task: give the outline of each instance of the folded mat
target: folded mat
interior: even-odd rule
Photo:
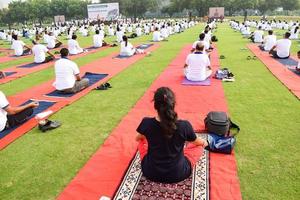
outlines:
[[[143,44],[138,46],[135,48],[145,50],[153,46],[155,44]],[[129,58],[135,55],[135,54],[131,56],[129,56],[119,55],[114,58],[117,58],[122,59]]]
[[[18,72],[4,72],[6,77],[16,74]]]
[[[182,82],[182,85],[197,86],[209,86],[211,85],[211,81],[210,78],[207,79],[203,81],[192,81],[188,80],[185,76]]]
[[[108,76],[108,74],[100,74],[88,72],[87,71],[83,77],[84,78],[88,78],[89,80],[89,86],[91,86]],[[72,94],[64,94],[56,90],[50,93],[46,94],[46,96],[55,97],[71,97],[77,94],[78,93]]]
[[[33,115],[27,120],[29,120],[33,118],[38,114],[45,111],[46,110],[55,104],[56,102],[45,101],[41,101],[35,100],[39,102],[39,106],[38,107],[34,109]],[[0,139],[4,138],[6,136],[16,129],[22,125],[20,125],[9,129],[3,130],[5,131],[0,132]],[[32,102],[32,100],[30,100],[26,102],[20,105],[25,105]]]
[[[98,199],[103,196],[113,198],[123,180],[124,174],[126,174],[127,170],[136,154],[138,144],[135,140],[136,134],[136,129],[145,116],[155,116],[156,112],[153,106],[152,100],[154,91],[159,87],[164,86],[170,87],[175,93],[177,98],[177,105],[176,109],[181,120],[185,119],[191,122],[195,130],[204,130],[205,126],[203,122],[208,112],[214,110],[228,112],[221,80],[212,79],[212,87],[187,87],[177,83],[182,77],[182,65],[185,61],[186,57],[190,52],[190,45],[187,45],[181,52],[155,81],[133,108],[122,120],[117,127],[115,127],[110,135],[99,149],[90,159],[58,197],[59,200],[65,200]],[[211,200],[230,199],[241,200],[241,196],[239,182],[237,175],[237,168],[235,159],[233,154],[229,155],[210,153],[210,169],[209,173],[210,181],[210,190],[209,195]],[[211,66],[214,71],[218,69],[219,65],[218,55],[215,48],[211,55]]]
[[[284,85],[299,99],[300,99],[300,84],[299,73],[295,69],[291,68],[291,66],[295,66],[299,63],[296,62],[296,58],[292,56],[288,59],[275,59],[266,52],[262,52],[257,45],[251,44],[247,45],[247,46],[252,52],[254,54],[260,59],[271,73]]]
[[[139,153],[137,153],[130,165],[117,192],[116,193],[114,199],[117,200],[128,200],[132,199],[134,200],[147,199],[151,197],[155,197],[155,199],[190,199],[209,200],[209,151],[204,150],[201,157],[194,168],[191,176],[187,179],[178,183],[168,184],[158,183],[150,181],[145,178],[142,173],[141,166],[141,162],[140,158]],[[207,135],[203,134],[198,135],[204,139],[207,139]]]

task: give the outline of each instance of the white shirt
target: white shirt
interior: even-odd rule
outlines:
[[[289,56],[290,56],[290,49],[292,44],[291,40],[287,39],[281,39],[277,41],[276,45],[277,55],[281,58],[285,58]]]
[[[9,103],[6,97],[2,91],[0,91],[0,131],[3,131],[5,129],[7,121],[7,112],[3,109],[7,108],[8,105],[9,107]]]
[[[56,44],[56,40],[55,36],[49,36],[47,42],[48,40],[48,44],[47,47],[51,49],[53,49],[54,48]]]
[[[135,51],[135,49],[134,49],[132,44],[128,42],[127,45],[128,46],[124,46],[127,44],[123,41],[121,44],[121,48],[120,55],[123,56],[130,56],[134,55]]]
[[[96,35],[93,36],[93,41],[94,47],[102,47],[103,43],[102,45],[103,41],[103,39],[101,35],[96,34]]]
[[[262,43],[263,42],[263,38],[264,32],[260,30],[256,30],[255,32],[254,30],[254,42],[257,43]]]
[[[161,35],[159,31],[155,31],[153,34],[153,40],[154,42],[158,42],[162,40]]]
[[[193,49],[196,49],[197,44],[201,42],[204,46],[204,50],[207,51],[205,50],[209,50],[210,46],[210,44],[205,41],[195,41],[192,46]]]
[[[186,69],[186,76],[188,80],[195,81],[203,81],[207,78],[206,73],[207,67],[210,66],[210,62],[209,58],[206,54],[200,53],[202,54],[196,54],[194,53],[187,56],[186,63],[188,66]]]
[[[75,55],[79,53],[82,53],[83,51],[83,50],[79,45],[79,43],[75,40],[72,39],[68,41],[68,49],[70,54]]]
[[[41,63],[45,61],[46,54],[44,54],[48,52],[48,50],[44,45],[38,44],[36,45],[34,45],[32,49],[32,50],[34,57],[34,62],[37,63]]]
[[[23,54],[23,49],[25,45],[25,43],[23,41],[19,40],[14,40],[12,44],[12,48],[15,52],[15,55],[18,56],[22,56]]]
[[[53,85],[57,90],[60,90],[69,89],[73,87],[76,81],[75,75],[79,74],[80,72],[78,67],[76,63],[65,58],[61,58],[60,60],[56,61],[55,66],[55,71],[56,79]]]
[[[269,35],[265,37],[264,40],[264,50],[266,51],[270,51],[276,44],[276,42],[277,40],[275,35]]]
[[[123,41],[123,37],[124,33],[121,31],[117,31],[116,34],[117,38],[117,42],[122,42]]]

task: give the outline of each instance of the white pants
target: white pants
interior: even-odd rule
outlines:
[[[210,77],[211,76],[213,71],[212,70],[207,68],[205,75],[205,79],[203,81]],[[189,80],[187,76],[188,72],[187,68],[184,68],[184,73],[185,77]]]

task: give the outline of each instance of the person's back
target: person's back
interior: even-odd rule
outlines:
[[[263,41],[263,37],[264,33],[261,29],[260,27],[260,29],[255,31],[254,34],[254,42],[257,43],[262,43]]]
[[[269,34],[269,35],[265,37],[264,42],[265,43],[264,48],[265,51],[270,51],[275,44],[276,46],[277,37],[275,35],[271,34]]]
[[[154,42],[158,42],[162,40],[160,32],[157,30],[153,32],[153,40]]]
[[[123,41],[122,43],[121,41],[121,46],[120,55],[123,56],[132,56],[134,53],[133,49],[133,45],[131,43],[127,42],[127,46],[125,41]]]
[[[56,40],[55,36],[53,35],[51,35],[49,36],[47,41],[48,41],[47,47],[51,49],[55,48]]]
[[[281,39],[277,41],[276,45],[277,55],[281,58],[286,58],[290,56],[290,49],[292,44],[291,40],[290,40],[286,38],[282,39]]]
[[[55,71],[55,78],[56,76],[54,87],[58,90],[63,90],[68,89],[73,87],[76,81],[75,76],[75,75],[79,74],[79,70],[77,64],[70,60],[66,58],[62,58],[55,62],[55,67],[54,65]]]
[[[203,81],[207,79],[206,72],[208,66],[210,66],[210,61],[208,55],[203,53],[193,53],[189,55],[188,56],[186,62],[187,66],[188,64],[186,76],[188,80],[193,81]]]
[[[93,37],[93,41],[94,47],[102,47],[103,43],[103,39],[99,33],[98,30],[95,35]]]
[[[41,63],[45,61],[46,55],[45,53],[49,51],[48,50],[45,46],[40,44],[37,44],[33,46],[32,50],[34,57],[34,62],[37,63]]]
[[[24,49],[23,49],[25,45],[25,43],[23,41],[19,40],[13,40],[12,45],[12,49],[13,49],[16,56],[22,56],[23,54]]]
[[[159,122],[154,118],[144,118],[141,123],[137,130],[138,132],[143,134],[146,138],[148,142],[148,154],[144,158],[142,162],[142,168],[144,176],[148,177],[150,180],[160,182],[165,182],[169,183],[178,182],[187,178],[188,178],[191,173],[192,168],[190,163],[184,155],[183,147],[186,141],[193,141],[197,138],[190,123],[186,121],[177,120],[176,126],[177,124],[177,129],[172,138],[168,139],[162,133],[162,129]]]

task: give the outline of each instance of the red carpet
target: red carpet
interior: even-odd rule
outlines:
[[[300,99],[300,80],[299,76],[295,74],[284,66],[269,55],[268,52],[264,52],[260,50],[258,46],[254,44],[249,44],[248,47],[265,65],[274,76],[283,84],[299,99]],[[297,60],[296,57],[295,60]]]
[[[53,106],[48,109],[56,112],[68,105],[76,101],[90,92],[95,87],[90,87],[71,97],[67,98],[57,98],[47,97],[44,95],[54,91],[52,84],[55,80],[52,80],[45,83],[13,96],[8,97],[10,104],[15,105],[19,105],[25,102],[30,99],[42,100],[53,101],[58,102]],[[138,55],[132,57],[127,59],[112,59],[116,56],[115,52],[114,54],[108,56],[90,63],[80,68],[82,76],[86,72],[100,73],[109,74],[106,78],[101,80],[97,85],[101,83],[106,82],[113,77],[134,63],[138,61],[146,56],[146,54]],[[20,127],[2,139],[0,141],[0,151],[4,148],[19,137],[29,131],[37,125],[37,121],[35,119],[31,119]],[[158,45],[155,45],[148,49],[148,51],[152,51],[158,48]]]
[[[58,199],[63,200],[84,200],[82,199],[95,200],[103,196],[113,197],[123,177],[137,150],[137,142],[135,142],[136,129],[144,116],[155,116],[152,100],[154,91],[159,87],[164,86],[168,86],[176,93],[177,99],[177,111],[180,118],[189,120],[193,125],[194,129],[199,130],[204,130],[203,120],[208,112],[213,110],[218,111],[228,111],[223,90],[222,84],[219,80],[212,79],[212,85],[207,87],[185,86],[181,85],[184,61],[191,48],[191,44],[183,49],[181,53],[176,58],[151,86],[128,114],[114,130],[97,152],[91,158],[59,196]],[[210,199],[215,200],[240,200],[241,196],[238,177],[237,176],[237,167],[234,155],[223,155],[210,153]],[[211,57],[213,68],[215,71],[219,65],[217,52],[215,50]]]
[[[52,62],[41,64],[40,64],[37,66],[30,68],[20,68],[21,65],[13,67],[1,70],[4,72],[16,72],[16,73],[3,79],[0,79],[0,84],[4,84],[17,79],[25,76],[48,68],[52,66],[53,66],[54,62],[52,60]],[[68,57],[72,60],[82,57],[87,55],[92,54],[105,49],[109,47],[103,47],[98,49],[92,50],[88,52],[72,56]],[[30,64],[28,63],[21,64],[23,65],[26,64]],[[57,54],[56,57],[59,57]],[[33,61],[33,58],[32,59]]]

